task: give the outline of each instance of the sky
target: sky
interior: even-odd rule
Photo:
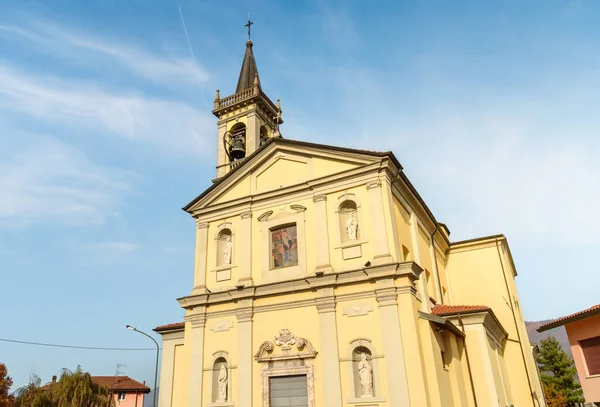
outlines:
[[[234,92],[245,47],[247,11],[252,11],[252,38],[263,90],[273,99],[282,98],[284,137],[349,147],[393,151],[438,220],[447,224],[453,241],[500,233],[506,234],[518,270],[517,285],[526,320],[552,319],[599,303],[600,274],[597,265],[600,194],[600,114],[600,3],[591,0],[419,1],[366,1],[184,0],[113,0],[65,1],[3,0],[0,6],[0,307],[3,312],[0,339],[98,347],[153,348],[152,341],[123,327],[129,323],[148,333],[157,325],[181,321],[184,314],[175,299],[192,291],[195,223],[181,208],[208,187],[215,176],[217,129],[211,110],[216,88],[225,96]],[[152,385],[155,358],[152,351],[102,351],[41,347],[0,341],[0,362],[5,363],[18,388],[36,373],[45,383],[62,368],[82,367],[96,375],[126,374]],[[194,55],[189,48],[178,7],[182,10]]]

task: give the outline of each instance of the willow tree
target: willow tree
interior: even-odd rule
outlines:
[[[108,389],[93,382],[91,375],[87,372],[83,372],[79,366],[74,372],[66,369],[62,370],[59,380],[51,386],[51,397],[54,403],[55,407],[111,407],[115,406],[113,393]]]
[[[15,399],[14,404],[15,407],[52,407],[56,406],[52,402],[49,390],[44,387],[41,387],[41,379],[36,375],[34,374],[30,376],[30,380],[28,384],[16,390],[14,394]]]
[[[15,407],[115,407],[114,396],[112,391],[93,382],[90,374],[78,367],[74,372],[67,369],[62,370],[58,381],[49,384],[44,386],[40,386],[40,381],[38,377],[33,377],[29,384],[16,392],[16,402]]]

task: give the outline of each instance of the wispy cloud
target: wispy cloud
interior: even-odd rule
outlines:
[[[130,139],[149,143],[180,152],[200,155],[208,153],[205,146],[211,143],[205,138],[214,125],[208,114],[180,101],[147,97],[132,93],[111,92],[92,83],[57,78],[31,75],[10,67],[0,65],[0,107],[6,111],[16,111],[36,118],[79,130],[83,134],[90,132],[118,135]]]
[[[180,85],[190,85],[200,86],[206,83],[209,77],[208,71],[194,63],[188,55],[169,55],[153,53],[135,46],[126,44],[121,40],[115,40],[111,42],[105,39],[96,38],[88,34],[67,29],[51,22],[37,21],[25,26],[18,26],[0,23],[0,35],[15,37],[26,40],[40,47],[40,52],[51,50],[61,56],[82,61],[89,60],[93,56],[90,65],[97,65],[96,58],[104,58],[110,60],[111,64],[117,64],[130,71],[134,75],[173,86]],[[106,64],[101,64],[102,69],[106,68]]]
[[[9,135],[6,141],[2,143],[0,155],[0,188],[2,195],[0,202],[0,227],[23,227],[39,221],[74,225],[89,224],[101,224],[106,218],[116,214],[124,198],[130,196],[137,176],[131,172],[106,168],[96,165],[80,151],[69,145],[44,137],[38,137],[15,132]],[[6,142],[11,137],[14,142]]]

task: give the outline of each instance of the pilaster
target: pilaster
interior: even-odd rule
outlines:
[[[260,130],[261,122],[259,117],[256,112],[256,108],[247,114],[246,142],[246,156],[248,156],[254,152],[259,146],[260,138]]]
[[[218,124],[218,143],[217,150],[218,148],[217,167],[217,178],[225,175],[227,171],[227,166],[226,166],[228,159],[223,142],[227,129],[227,125],[226,121],[220,121]]]
[[[252,359],[252,354],[253,302],[252,298],[239,299],[237,306],[236,315],[238,323],[238,378],[238,392],[236,405],[239,407],[252,407]]]
[[[387,232],[385,221],[383,200],[381,187],[382,185],[380,179],[367,183],[366,187],[368,191],[370,205],[372,226],[373,248],[374,257],[373,260],[373,264],[383,264],[393,262],[393,258],[390,254]]]
[[[323,380],[323,395],[324,405],[330,407],[342,407],[342,399],[338,343],[336,317],[335,309],[336,305],[333,287],[317,289],[317,308],[319,315],[319,324],[322,348],[321,356],[322,358]]]
[[[194,288],[191,295],[206,293],[206,255],[207,249],[208,227],[208,222],[197,221],[196,242],[195,264],[194,269]]]
[[[331,272],[332,268],[330,262],[330,249],[328,232],[327,211],[327,199],[326,195],[322,194],[313,197],[315,215],[316,241],[316,246],[315,250],[316,252],[317,264],[316,268],[317,272]]]
[[[421,265],[423,264],[421,256],[425,254],[420,253],[418,237],[419,232],[418,229],[418,222],[417,215],[413,212],[411,212],[410,217],[410,226],[413,250],[414,255],[414,259],[417,264]],[[425,278],[420,278],[418,282],[419,289],[422,300],[421,305],[421,311],[429,313],[431,310],[431,305],[429,299],[429,297],[426,280]]]
[[[190,361],[188,399],[188,407],[202,407],[203,383],[203,371],[202,367],[204,364],[203,355],[204,357],[204,333],[206,322],[206,307],[198,307],[189,315],[184,318],[184,321],[191,323],[190,340],[185,342],[190,345]]]
[[[252,213],[249,211],[241,213],[241,223],[238,241],[237,242],[239,257],[239,276],[238,285],[252,285],[253,282],[251,274],[252,254],[252,238],[251,234],[252,222]]]
[[[400,328],[396,289],[392,278],[376,280],[376,287],[375,291],[381,320],[381,325],[384,350],[388,382],[390,407],[411,407],[404,355],[404,350]]]

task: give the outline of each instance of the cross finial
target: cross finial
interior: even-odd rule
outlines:
[[[248,39],[250,42],[251,26],[253,24],[255,23],[250,21],[250,11],[248,11],[248,23],[244,26],[248,28]]]

